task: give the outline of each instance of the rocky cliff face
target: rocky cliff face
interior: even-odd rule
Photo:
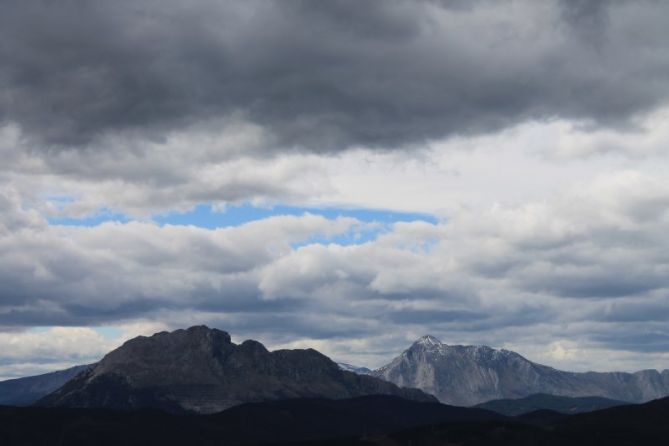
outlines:
[[[532,362],[518,354],[507,350],[497,350],[484,346],[445,345],[432,336],[424,336],[387,365],[373,372],[373,376],[380,377],[400,386],[415,387],[436,396],[442,403],[469,406],[496,399],[507,398],[519,398],[538,393],[575,397],[588,396],[598,396],[630,402],[642,402],[669,395],[669,371],[647,370],[635,373],[624,373],[620,372],[602,373],[591,372],[583,373],[565,372]]]
[[[38,405],[71,407],[129,409],[152,407],[174,412],[187,411],[202,413],[213,413],[241,403],[291,398],[320,397],[336,399],[375,394],[395,395],[418,401],[429,401],[435,399],[418,390],[400,388],[386,381],[341,370],[333,361],[315,350],[279,350],[271,352],[258,342],[249,340],[239,345],[233,344],[227,332],[200,326],[168,333],[164,332],[148,337],[135,338],[107,355],[94,368],[70,381],[61,388],[39,401]]]

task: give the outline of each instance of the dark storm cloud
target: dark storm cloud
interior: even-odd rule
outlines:
[[[560,0],[560,10],[565,21],[575,30],[579,32],[590,33],[590,36],[602,35],[605,28],[609,21],[609,8],[622,2],[619,0]]]
[[[581,298],[599,298],[622,297],[644,293],[667,285],[667,279],[660,273],[655,274],[647,273],[642,274],[632,271],[620,271],[617,275],[611,274],[611,268],[602,268],[601,272],[590,269],[587,274],[580,274],[576,271],[572,270],[565,274],[555,273],[550,273],[542,276],[538,274],[533,278],[534,283],[528,281],[527,285],[529,289],[547,292],[558,296]]]
[[[89,146],[99,137],[120,132],[159,141],[165,131],[183,128],[201,120],[239,117],[261,126],[269,134],[271,147],[294,146],[316,151],[331,151],[358,145],[390,148],[452,135],[493,131],[529,119],[559,117],[588,120],[594,123],[618,125],[666,100],[669,89],[666,79],[669,57],[663,49],[669,35],[664,18],[669,10],[667,2],[617,2],[564,0],[552,2],[361,1],[259,1],[230,2],[198,1],[37,1],[1,0],[0,25],[0,118],[20,125],[26,135],[50,146]]]
[[[603,310],[600,308],[588,316],[594,320],[608,322],[631,323],[638,322],[642,323],[647,322],[661,322],[669,320],[669,303],[664,295],[660,293],[661,298],[654,301],[652,300],[637,302],[616,302],[607,307]],[[669,290],[662,290],[667,293]]]
[[[612,332],[592,336],[593,340],[602,344],[608,347],[624,350],[642,352],[666,352],[669,348],[669,337],[663,324],[656,327],[649,327],[649,323],[644,323],[632,326],[621,332]]]

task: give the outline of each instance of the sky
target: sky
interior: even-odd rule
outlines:
[[[517,351],[532,360],[570,371],[669,369],[669,50],[669,2],[645,0],[405,0],[369,1],[247,0],[241,1],[177,0],[0,0],[0,287],[0,380],[93,362],[131,337],[202,324],[228,331],[236,343],[252,337],[272,348],[316,348],[336,360],[375,368],[386,363],[418,337],[430,333],[448,344],[483,344]]]

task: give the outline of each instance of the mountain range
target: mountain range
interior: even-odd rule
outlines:
[[[76,376],[60,388],[36,402],[40,406],[59,407],[125,409],[155,408],[173,412],[216,413],[241,403],[300,398],[320,398],[339,399],[370,395],[393,395],[416,401],[438,401],[434,397],[416,389],[401,388],[384,380],[343,370],[329,358],[313,349],[268,351],[260,342],[248,340],[238,345],[231,342],[229,334],[223,331],[202,326],[171,332],[161,332],[149,337],[134,338],[108,354],[97,364]]]
[[[472,406],[491,400],[507,398],[516,399],[539,393],[570,397],[598,396],[615,400],[638,403],[669,395],[669,371],[645,370],[634,373],[614,372],[588,372],[582,373],[561,371],[547,366],[535,363],[512,351],[495,349],[485,346],[448,345],[429,335],[419,339],[388,364],[373,372],[372,376],[382,378],[399,386],[414,387],[436,396],[442,403],[464,406]]]
[[[495,407],[483,406],[508,414],[527,412],[526,408],[555,410],[570,413],[601,408],[625,402],[638,403],[669,395],[669,371],[648,370],[639,372],[582,373],[566,372],[532,362],[514,352],[482,346],[446,345],[433,336],[423,336],[388,364],[376,370],[335,362],[314,350],[279,350],[272,352],[256,341],[248,340],[236,346],[226,332],[205,327],[193,328],[135,338],[107,355],[98,363],[43,375],[0,382],[0,404],[20,406],[35,403],[46,406],[101,407],[118,409],[157,408],[175,412],[212,413],[241,403],[303,397],[346,398],[374,394],[395,395],[422,401],[437,399],[443,403],[470,407],[498,399]]]

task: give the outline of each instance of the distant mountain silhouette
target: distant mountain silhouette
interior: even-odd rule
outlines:
[[[293,398],[312,398],[316,397],[338,399],[374,394],[393,395],[417,401],[437,401],[434,397],[415,389],[404,389],[380,379],[341,370],[337,364],[316,350],[279,350],[271,352],[257,341],[248,340],[239,345],[232,343],[229,334],[223,331],[200,326],[133,339],[108,354],[90,370],[77,376],[59,389],[38,401],[37,405],[66,407],[122,409],[155,408],[173,412],[213,413],[247,402],[266,401]]]
[[[336,364],[341,368],[341,369],[363,375],[370,375],[372,372],[372,370],[366,367],[357,366],[346,363],[342,363],[340,362]]]
[[[0,405],[25,406],[32,404],[41,398],[51,393],[59,388],[79,373],[89,369],[93,365],[80,365],[63,370],[40,375],[8,380],[0,382]]]
[[[560,413],[569,414],[583,413],[613,407],[630,404],[622,401],[613,400],[601,397],[568,397],[544,394],[534,394],[532,395],[518,399],[502,399],[489,401],[475,406],[475,407],[494,411],[509,416],[516,416],[542,410],[548,410]]]
[[[628,402],[643,402],[669,395],[669,371],[646,370],[634,373],[613,372],[605,373],[590,372],[584,373],[566,372],[532,362],[512,351],[496,350],[486,346],[445,345],[432,336],[424,336],[388,364],[373,372],[373,376],[380,377],[398,385],[419,388],[438,397],[443,403],[465,406],[471,406],[495,399],[520,398],[539,393],[573,397],[597,396]]]

